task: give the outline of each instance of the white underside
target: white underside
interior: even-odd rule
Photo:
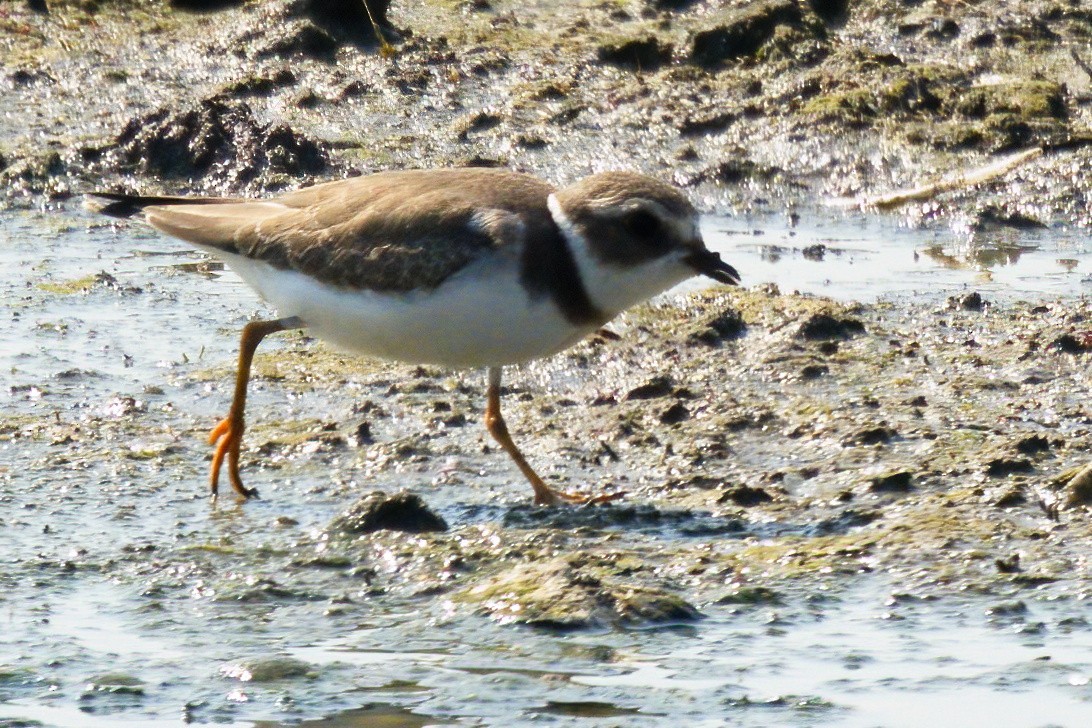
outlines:
[[[465,268],[436,289],[399,294],[349,289],[326,284],[296,271],[278,269],[266,263],[217,250],[207,250],[221,259],[276,309],[281,317],[298,316],[315,336],[342,349],[391,360],[456,367],[500,366],[524,362],[564,350],[597,327],[575,328],[546,296],[530,297],[519,282],[516,260],[497,257]]]

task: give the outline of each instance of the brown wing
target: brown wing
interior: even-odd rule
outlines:
[[[268,200],[203,201],[199,204],[154,204],[143,209],[150,224],[164,232],[200,246],[259,259],[280,268],[295,269],[332,284],[395,291],[434,287],[487,250],[512,244],[532,221],[547,215],[546,198],[553,188],[532,177],[503,170],[481,169],[390,172],[322,184]]]

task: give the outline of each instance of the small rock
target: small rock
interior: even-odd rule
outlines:
[[[551,142],[547,139],[537,134],[531,133],[519,133],[512,137],[512,144],[517,147],[529,150],[542,150],[549,146]]]
[[[1011,488],[1007,489],[995,498],[992,503],[995,507],[1004,508],[1024,505],[1027,501],[1023,488],[1019,486],[1016,486]]]
[[[959,36],[960,32],[960,25],[950,18],[937,17],[932,19],[932,22],[925,34],[928,38],[935,40],[950,40]]]
[[[859,334],[865,333],[865,327],[859,319],[847,318],[837,318],[829,314],[819,313],[811,316],[802,323],[797,333],[798,337],[811,341],[834,339],[848,339]]]
[[[712,317],[698,323],[694,330],[688,336],[688,340],[704,343],[710,346],[715,346],[724,341],[740,338],[746,331],[746,325],[739,311],[733,308],[729,308]]]
[[[1056,338],[1051,344],[1051,348],[1070,354],[1080,354],[1092,350],[1092,338],[1087,333],[1079,337],[1067,333]]]
[[[336,99],[342,101],[353,98],[361,97],[376,92],[375,87],[356,79],[345,84],[336,94]]]
[[[1022,454],[1029,455],[1049,451],[1051,445],[1048,439],[1041,435],[1030,435],[1014,443],[1016,451]]]
[[[255,658],[235,663],[223,664],[218,671],[224,677],[237,680],[241,682],[269,682],[307,676],[312,672],[312,666],[308,663],[294,658],[282,656],[272,656],[274,657]]]
[[[1034,467],[1030,460],[1023,458],[1018,458],[1003,456],[989,460],[986,465],[986,474],[991,477],[1003,477],[1015,473],[1026,473],[1032,471]]]
[[[624,401],[641,400],[657,398],[663,397],[669,395],[672,391],[672,386],[670,378],[659,376],[652,379],[645,384],[636,387],[632,389],[624,395]]]
[[[391,0],[293,0],[294,12],[308,15],[322,21],[342,27],[348,32],[355,31],[357,27],[363,25],[369,28],[372,21],[382,26],[390,25],[387,16]]]
[[[1017,616],[1025,614],[1029,611],[1025,602],[1018,600],[1001,602],[991,606],[985,610],[986,615],[991,616]]]
[[[660,422],[667,425],[677,424],[690,418],[690,413],[687,407],[680,402],[676,402],[660,413],[659,418]]]
[[[620,623],[627,626],[637,626],[643,624],[655,624],[689,622],[700,618],[701,614],[696,608],[680,597],[658,590],[637,587],[617,589],[614,595],[615,600],[614,609]]]
[[[1020,230],[1041,230],[1048,227],[1043,222],[1018,211],[1004,209],[993,206],[987,206],[978,211],[972,224],[975,230],[982,231],[1000,228],[1008,228]]]
[[[1065,484],[1063,505],[1068,509],[1092,504],[1092,463],[1082,469]]]
[[[465,141],[469,140],[471,134],[490,130],[500,125],[502,121],[502,117],[495,113],[488,111],[479,111],[461,118],[456,122],[455,126],[456,136],[459,141]]]
[[[716,501],[721,504],[729,502],[742,507],[749,507],[772,501],[773,497],[764,489],[760,487],[753,487],[742,484],[738,484],[725,490],[722,495]]]
[[[179,112],[163,108],[130,121],[112,144],[102,150],[102,164],[122,172],[138,172],[173,179],[193,180],[200,179],[230,190],[243,190],[252,184],[265,189],[280,176],[302,177],[328,171],[327,151],[322,145],[296,133],[286,126],[273,126],[260,123],[246,103],[225,97],[213,97],[201,101],[194,107]]]
[[[988,304],[978,292],[972,292],[961,296],[953,296],[948,298],[948,307],[952,309],[961,309],[971,311],[981,311]]]
[[[598,59],[604,63],[633,69],[639,71],[652,71],[671,61],[673,49],[670,44],[663,43],[653,35],[641,38],[630,39],[617,43],[611,43],[598,47]]]
[[[90,678],[87,682],[84,694],[97,693],[104,693],[122,695],[145,695],[144,681],[134,676],[124,673],[104,673]]]
[[[681,136],[688,137],[716,133],[722,131],[736,120],[737,116],[734,112],[719,111],[714,113],[687,117],[679,123],[677,127]]]
[[[913,486],[913,474],[909,471],[899,471],[874,477],[870,481],[870,491],[876,493],[902,493],[910,491]]]
[[[886,443],[895,438],[898,433],[893,429],[885,424],[866,427],[856,432],[849,435],[842,440],[842,446],[854,445],[867,446]]]
[[[363,420],[357,427],[354,433],[353,438],[354,443],[359,447],[374,444],[375,440],[371,430],[370,422]]]
[[[763,166],[743,156],[732,154],[729,158],[718,161],[702,169],[695,174],[679,179],[679,183],[685,186],[694,186],[707,182],[722,185],[737,184],[750,179],[768,180],[781,174],[783,170],[774,166]]]
[[[817,15],[826,22],[831,22],[839,20],[843,18],[847,15],[850,3],[849,0],[808,0],[808,4]]]
[[[821,536],[835,534],[845,534],[851,530],[868,525],[882,518],[884,513],[880,509],[868,510],[863,510],[855,508],[846,508],[839,514],[833,517],[825,519],[804,531],[810,535]]]
[[[388,530],[415,533],[446,531],[448,526],[444,519],[432,511],[418,495],[403,491],[389,496],[381,491],[373,493],[354,504],[345,512],[335,518],[331,525],[331,529],[352,533],[369,533],[381,530]]]
[[[717,66],[726,61],[754,55],[773,37],[781,25],[805,31],[814,36],[821,37],[824,33],[821,26],[807,22],[800,5],[794,0],[769,0],[764,2],[748,3],[728,17],[727,21],[716,26],[699,32],[693,37],[690,56],[692,63],[708,68]]]
[[[312,89],[305,89],[290,102],[298,108],[315,108],[327,102],[326,99],[319,95]]]
[[[332,34],[309,19],[283,20],[268,30],[269,39],[258,51],[258,57],[287,57],[299,56],[332,63],[341,44]]]
[[[720,605],[758,605],[781,604],[784,600],[780,593],[768,587],[741,587],[715,601]]]

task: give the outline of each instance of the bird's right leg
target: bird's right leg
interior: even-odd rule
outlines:
[[[545,483],[531,467],[512,439],[500,410],[501,367],[491,367],[488,371],[487,406],[485,416],[485,423],[488,431],[515,462],[534,490],[534,504],[539,505],[558,505],[564,503],[595,503],[608,502],[623,497],[624,493],[614,493],[594,495],[575,494],[556,490]]]

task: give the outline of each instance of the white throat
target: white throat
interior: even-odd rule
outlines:
[[[595,307],[612,317],[629,307],[661,293],[695,274],[693,270],[684,264],[677,255],[670,254],[634,265],[600,260],[593,251],[586,237],[565,212],[555,194],[550,194],[547,201],[549,211],[569,247],[578,272],[590,300]]]

